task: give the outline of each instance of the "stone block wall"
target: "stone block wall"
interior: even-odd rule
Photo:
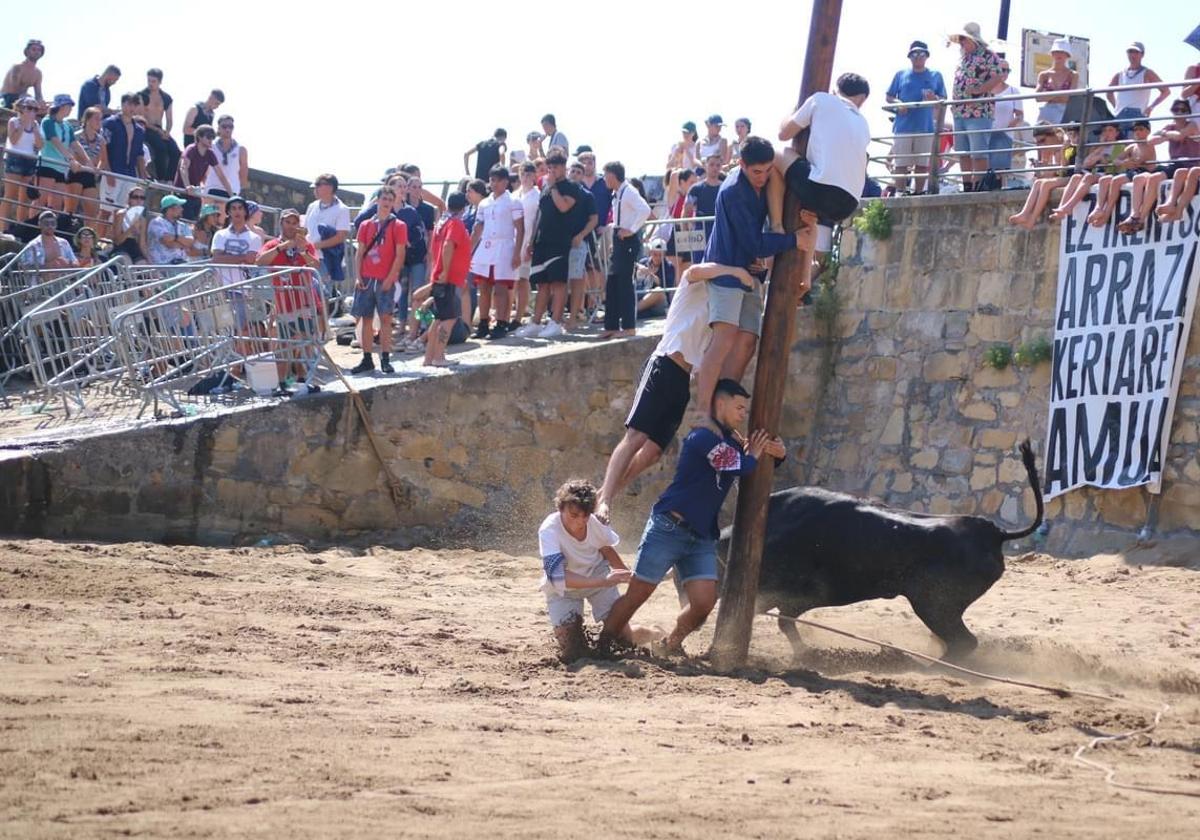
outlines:
[[[327,393],[277,406],[162,424],[34,451],[0,450],[0,530],[37,534],[223,543],[273,533],[336,540],[349,533],[393,529],[476,546],[530,544],[559,482],[576,475],[600,480],[608,453],[620,438],[639,369],[658,337],[648,334],[628,342],[564,344],[517,361],[483,364],[449,375],[376,386],[362,393],[388,461],[400,481],[397,504],[346,396]],[[885,243],[845,234],[839,287],[842,304],[830,343],[812,308],[800,309],[781,429],[793,455],[776,473],[779,487],[804,482],[882,499],[896,506],[934,513],[979,513],[1013,526],[1029,521],[1035,503],[1014,445],[1028,435],[1042,463],[1050,364],[997,371],[982,365],[988,346],[1050,337],[1059,232],[1045,226],[1030,234],[1002,223],[1024,198],[1022,193],[892,200],[895,230]],[[1049,549],[1068,554],[1123,548],[1141,528],[1196,536],[1200,514],[1200,331],[1192,332],[1161,498],[1141,490],[1076,490],[1049,503]],[[678,448],[673,446],[618,505],[616,524],[632,552],[651,503],[670,478]]]

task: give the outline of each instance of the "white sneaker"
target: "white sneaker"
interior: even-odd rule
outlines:
[[[551,320],[542,328],[538,334],[538,338],[554,338],[563,335],[565,331],[560,323]]]
[[[538,336],[543,328],[538,323],[530,322],[518,328],[512,335],[522,338],[529,338]]]

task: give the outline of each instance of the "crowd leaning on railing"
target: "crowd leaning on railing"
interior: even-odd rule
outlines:
[[[175,109],[159,68],[148,70],[144,90],[114,96],[121,70],[113,65],[83,83],[78,96],[42,97],[42,43],[33,39],[3,80],[3,99],[17,113],[8,121],[1,220],[27,246],[12,264],[28,270],[99,266],[114,258],[133,265],[218,265],[226,278],[249,277],[265,267],[293,266],[319,278],[316,292],[325,303],[309,328],[363,352],[348,374],[392,373],[395,356],[420,353],[429,368],[451,365],[445,347],[469,341],[554,340],[570,334],[602,340],[632,336],[644,317],[667,318],[658,352],[672,365],[655,367],[660,395],[694,374],[705,406],[719,377],[740,379],[754,353],[762,319],[764,281],[775,255],[801,245],[820,261],[836,244],[834,232],[865,196],[1030,187],[1028,201],[1011,223],[1032,228],[1063,189],[1049,217],[1059,219],[1096,189],[1092,224],[1106,224],[1128,183],[1132,201],[1123,231],[1179,217],[1200,182],[1200,62],[1185,69],[1182,82],[1167,81],[1143,63],[1144,44],[1130,43],[1125,66],[1102,88],[1081,88],[1069,40],[1057,40],[1031,94],[1012,86],[1002,44],[986,42],[977,23],[947,36],[960,48],[960,63],[946,79],[929,65],[928,43],[915,41],[884,94],[894,134],[873,139],[861,110],[871,90],[867,80],[850,72],[839,77],[832,93],[816,93],[780,122],[777,148],[741,116],[729,137],[721,114],[682,123],[660,176],[631,177],[619,159],[601,159],[589,144],[573,147],[551,112],[513,149],[503,127],[464,151],[464,179],[431,190],[413,162],[387,169],[363,207],[349,207],[337,197],[342,183],[330,172],[314,178],[312,204],[272,217],[273,240],[262,227],[263,209],[240,196],[247,184],[248,157],[218,89],[190,106],[182,122],[182,145],[175,141]],[[783,203],[789,189],[803,208],[799,231],[784,234]],[[870,161],[887,163],[889,176],[868,177]],[[793,152],[791,140],[808,130],[805,154]],[[887,157],[870,157],[871,143],[891,144]],[[1170,116],[1154,113],[1169,100]],[[684,291],[703,287],[703,300]]]

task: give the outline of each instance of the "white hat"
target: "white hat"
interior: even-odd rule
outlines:
[[[970,22],[965,24],[960,32],[950,34],[948,37],[951,42],[956,42],[965,37],[981,45],[985,43],[981,33],[980,25],[975,22]]]
[[[648,250],[655,251],[665,251],[667,247],[667,244],[665,240],[659,237],[655,237],[648,242]]]
[[[1050,52],[1064,52],[1071,56],[1072,52],[1070,41],[1066,38],[1058,38],[1053,41]]]

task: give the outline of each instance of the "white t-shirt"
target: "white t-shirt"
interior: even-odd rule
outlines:
[[[1023,111],[1023,102],[1016,100],[1009,101],[999,101],[995,103],[993,130],[1009,132],[1009,127],[1015,112],[1019,110]],[[1014,86],[1009,85],[994,95],[999,96],[1009,96],[1020,95],[1020,91]]]
[[[791,121],[802,128],[811,126],[806,156],[811,164],[810,179],[814,182],[837,187],[857,198],[862,193],[865,181],[870,131],[866,120],[853,103],[837,95],[822,92],[813,95],[792,115]]]
[[[711,336],[708,314],[708,282],[687,282],[675,292],[666,317],[663,334],[653,355],[669,355],[676,352],[681,353],[685,361],[694,369],[698,367]]]
[[[515,221],[524,217],[523,204],[507,191],[503,191],[498,197],[490,194],[479,203],[476,213],[476,224],[483,224],[481,242],[486,243],[491,242],[496,243],[500,242],[515,243]]]
[[[261,250],[263,243],[262,238],[247,227],[239,233],[235,233],[231,228],[227,227],[216,232],[213,236],[211,248],[214,255],[218,252],[223,252],[232,256],[240,256],[250,253],[256,254]],[[242,265],[219,268],[223,282],[227,285],[239,282],[246,279],[246,274]]]
[[[604,524],[593,515],[589,517],[586,538],[581,541],[572,536],[563,525],[560,513],[556,511],[545,517],[538,530],[539,552],[542,559],[544,573],[539,586],[544,593],[562,595],[566,593],[565,579],[568,571],[587,577],[603,577],[607,575],[609,567],[599,551],[605,547],[614,547],[619,544],[619,537],[612,528]],[[581,597],[592,590],[572,590]]]
[[[235,144],[228,152],[223,152],[222,148],[218,142],[212,148],[218,159],[218,164],[214,167],[209,167],[206,177],[205,186],[206,191],[225,189],[217,172],[218,168],[222,170],[229,182],[231,195],[239,195],[241,191],[240,172],[240,165],[242,150],[241,144]]]
[[[532,230],[532,226],[536,217],[541,196],[540,189],[535,185],[530,191],[521,195],[519,199],[521,203],[522,207],[526,238],[528,244],[528,238]]]
[[[325,225],[331,227],[336,231],[351,231],[351,219],[349,209],[345,204],[335,197],[334,202],[328,207],[322,207],[319,200],[311,202],[308,207],[305,218],[305,226],[308,231],[307,240],[315,245],[322,240],[318,230],[318,225]]]

